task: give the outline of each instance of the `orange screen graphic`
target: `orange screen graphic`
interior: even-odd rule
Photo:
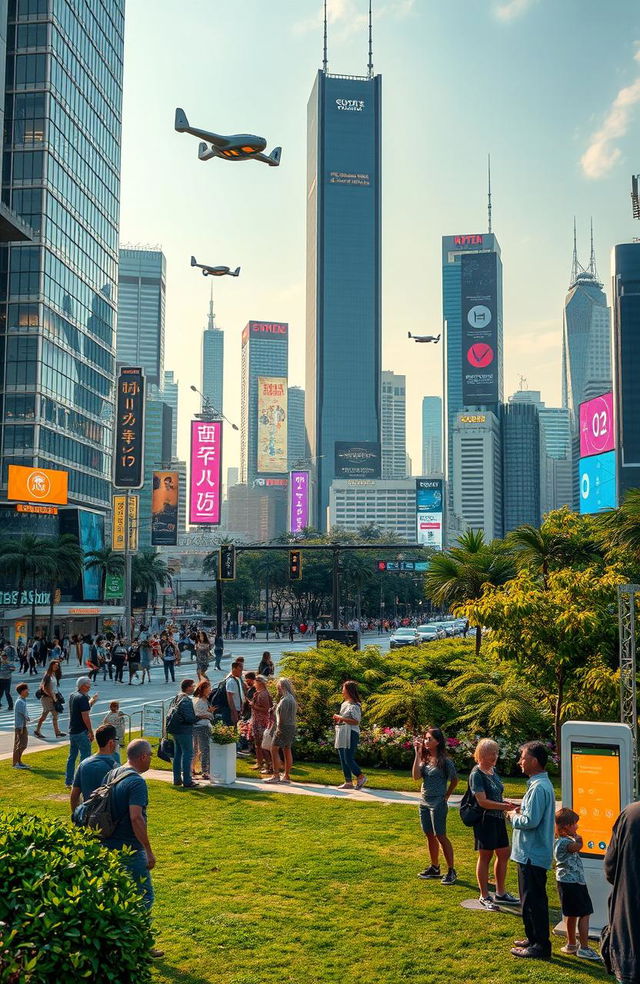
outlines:
[[[610,842],[612,828],[621,810],[620,784],[620,761],[618,746],[601,746],[581,743],[571,745],[572,793],[572,808],[580,817],[578,832],[583,838],[582,856],[603,857]]]

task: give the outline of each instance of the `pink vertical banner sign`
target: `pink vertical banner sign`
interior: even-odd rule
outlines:
[[[309,518],[309,473],[305,471],[292,471],[290,477],[290,521],[289,528],[292,533],[298,533],[308,526]]]
[[[190,493],[190,513],[189,520],[191,524],[220,525],[222,447],[222,421],[208,422],[193,420],[191,424]]]

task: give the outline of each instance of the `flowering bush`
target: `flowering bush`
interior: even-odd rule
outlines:
[[[213,743],[221,745],[231,744],[236,742],[238,738],[236,727],[217,723],[211,726],[210,738]]]

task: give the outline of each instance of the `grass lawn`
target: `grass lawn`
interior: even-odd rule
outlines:
[[[417,880],[416,873],[426,865],[426,854],[414,807],[378,805],[212,788],[197,793],[150,781],[149,837],[157,857],[155,918],[159,944],[167,954],[154,965],[157,982],[249,984],[396,984],[400,981],[506,984],[512,982],[588,982],[608,979],[602,969],[559,953],[560,941],[555,941],[552,965],[517,961],[507,953],[512,941],[523,929],[517,915],[464,911],[459,901],[476,895],[472,834],[452,811],[450,823],[460,881],[451,888]],[[64,749],[27,757],[33,773],[18,773],[6,762],[0,763],[0,806],[66,818],[69,801],[63,785]],[[515,889],[515,876],[511,871],[509,888]],[[553,885],[550,900],[558,904]]]

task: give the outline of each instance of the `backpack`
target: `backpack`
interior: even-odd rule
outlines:
[[[186,695],[181,694],[175,697],[168,711],[165,724],[165,731],[172,734],[173,726],[185,723],[183,717],[181,707],[184,699],[191,699]]]
[[[91,830],[101,839],[107,839],[113,834],[121,818],[114,818],[112,810],[112,803],[111,794],[114,787],[127,776],[137,774],[136,770],[130,768],[114,778],[108,780],[94,791],[89,799],[77,806],[72,815],[72,821],[76,826]]]
[[[219,712],[228,706],[228,703],[226,695],[226,678],[223,678],[211,692],[207,700],[209,707]]]
[[[472,827],[479,823],[482,819],[484,811],[477,803],[476,798],[469,785],[468,785],[461,801],[459,810],[461,820],[465,826]],[[486,787],[486,783],[483,776],[483,783],[485,786],[485,793],[487,792]]]

